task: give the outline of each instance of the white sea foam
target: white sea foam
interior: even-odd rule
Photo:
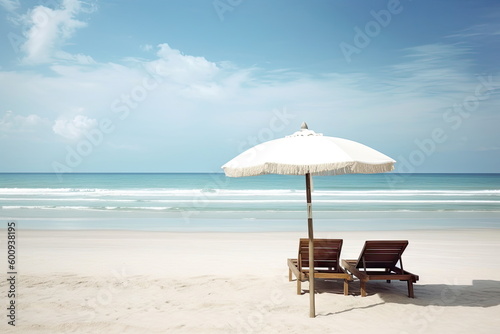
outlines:
[[[80,198],[101,196],[144,197],[169,196],[201,196],[205,197],[222,196],[283,196],[281,195],[304,197],[305,191],[275,189],[247,190],[212,189],[210,192],[203,189],[134,189],[130,190],[112,189],[84,189],[62,188],[0,188],[0,195],[44,195],[75,196],[79,196]],[[314,196],[421,196],[463,196],[483,195],[500,196],[500,190],[365,190],[361,191],[353,190],[317,190],[313,192]]]
[[[230,189],[211,187],[203,187],[187,189],[169,188],[110,189],[104,188],[62,188],[0,188],[0,208],[4,210],[55,210],[73,212],[95,211],[100,212],[129,211],[161,212],[188,211],[213,211],[217,210],[237,212],[272,212],[276,210],[283,212],[287,210],[295,212],[302,211],[305,204],[305,189]],[[357,188],[344,190],[326,189],[317,188],[313,193],[313,205],[317,210],[360,211],[380,210],[397,211],[405,210],[412,211],[470,210],[487,211],[500,211],[500,189],[494,189],[383,189],[361,190]]]

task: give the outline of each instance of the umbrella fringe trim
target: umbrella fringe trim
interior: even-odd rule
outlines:
[[[333,175],[354,174],[359,173],[363,174],[382,173],[392,171],[394,168],[394,162],[379,164],[370,164],[359,162],[344,162],[344,163],[310,165],[303,166],[269,163],[262,165],[240,168],[224,167],[225,175],[231,177],[238,177],[255,176],[267,174],[300,175],[304,175],[308,173],[312,175]]]

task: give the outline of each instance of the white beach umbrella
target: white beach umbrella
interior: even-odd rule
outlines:
[[[308,129],[307,124],[303,123],[300,131],[286,137],[265,142],[257,145],[242,153],[222,166],[226,176],[233,177],[255,176],[266,174],[306,175],[306,193],[308,217],[309,263],[314,264],[313,224],[311,198],[312,175],[337,175],[359,173],[379,173],[393,171],[395,161],[389,157],[367,146],[350,140],[325,136]],[[310,269],[309,281],[310,289],[310,317],[315,317],[314,282],[314,270]]]

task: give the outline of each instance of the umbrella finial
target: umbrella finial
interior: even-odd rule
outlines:
[[[316,136],[323,136],[323,134],[314,132],[314,131],[308,129],[308,126],[306,122],[302,122],[301,126],[301,130],[300,130],[289,136],[286,137],[297,137]]]

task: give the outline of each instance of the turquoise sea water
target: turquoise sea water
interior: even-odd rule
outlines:
[[[237,231],[302,230],[306,218],[305,191],[305,178],[301,176],[268,175],[256,177],[228,178],[220,174],[65,174],[59,177],[54,174],[0,174],[0,220],[16,220],[27,228],[52,229],[120,229],[188,231]],[[445,228],[473,228],[477,227],[500,228],[500,174],[390,174],[350,175],[314,177],[313,208],[317,228],[324,229]]]

